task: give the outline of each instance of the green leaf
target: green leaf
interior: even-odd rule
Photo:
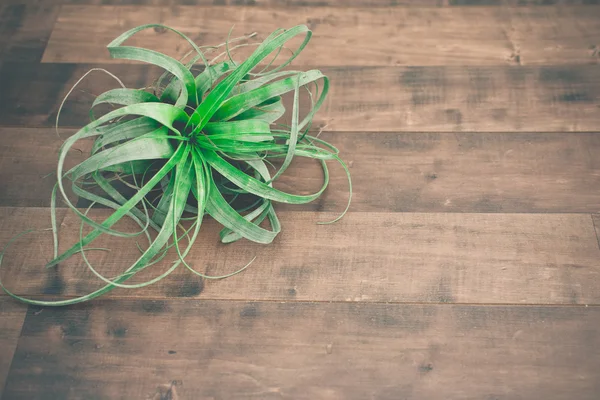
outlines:
[[[110,230],[109,228],[117,222],[124,216],[149,193],[152,188],[157,185],[164,176],[168,173],[189,154],[189,148],[181,144],[173,156],[167,162],[140,190],[110,216],[99,226],[84,215],[80,218],[95,228],[95,229],[83,238],[81,242],[75,245],[58,257],[47,264],[47,268],[53,266],[67,259],[78,252],[80,248],[89,244],[103,233]]]
[[[92,154],[96,153],[99,149],[115,142],[122,141],[141,136],[158,128],[159,124],[154,120],[148,117],[141,117],[133,120],[122,121],[106,125],[96,129],[107,128],[95,139],[92,149]]]
[[[217,121],[225,121],[231,119],[245,111],[262,103],[274,97],[277,97],[289,92],[295,90],[296,86],[303,86],[321,79],[325,81],[325,86],[328,87],[328,79],[319,70],[312,70],[305,73],[301,73],[294,77],[290,77],[229,98],[219,108],[217,112],[213,115],[212,120]],[[320,95],[322,99],[328,93],[324,88],[324,94]],[[317,110],[322,102],[318,102],[316,106]],[[307,121],[312,118],[312,114],[309,114],[309,119],[304,118]],[[304,126],[306,122],[303,122],[300,127]]]
[[[92,156],[68,171],[66,175],[71,175],[71,179],[75,180],[82,176],[91,172],[103,169],[109,166],[113,166],[117,164],[126,163],[130,161],[149,160],[170,158],[174,152],[172,145],[167,135],[168,131],[167,127],[162,127],[153,132],[144,135],[111,148],[96,153]]]
[[[278,97],[273,97],[264,102],[245,111],[232,118],[232,120],[250,120],[252,119],[261,120],[272,124],[284,115],[285,111],[281,97],[277,96]]]
[[[93,108],[100,104],[109,103],[107,104],[128,105],[150,102],[159,102],[159,99],[153,94],[143,90],[124,88],[118,88],[107,91],[96,97],[91,107]]]
[[[202,56],[202,52],[192,40],[179,31],[164,25],[158,24],[148,24],[131,29],[124,33],[112,41],[107,47],[111,56],[114,58],[134,60],[140,61],[156,65],[168,71],[174,75],[184,84],[182,88],[181,93],[175,104],[178,107],[184,107],[189,102],[193,104],[197,104],[198,100],[195,81],[193,76],[189,70],[180,62],[170,57],[158,52],[146,49],[128,46],[122,46],[122,43],[137,33],[143,30],[156,27],[174,32],[184,39]],[[206,66],[209,63],[204,59]]]
[[[323,169],[325,177],[324,184],[318,192],[310,195],[292,195],[273,188],[266,184],[240,171],[226,161],[213,151],[209,150],[205,150],[203,154],[207,162],[217,171],[227,179],[242,189],[248,192],[270,200],[292,204],[303,204],[313,201],[319,197],[326,188],[329,180],[329,176],[327,168],[323,163]]]
[[[260,45],[250,57],[239,66],[226,78],[219,83],[199,106],[193,115],[191,121],[194,127],[193,133],[199,132],[213,116],[220,106],[222,101],[226,98],[240,80],[273,51],[294,37],[302,33],[306,33],[305,40],[291,58],[285,63],[278,68],[283,68],[292,61],[295,57],[306,45],[311,37],[311,33],[305,25],[299,25],[274,37],[271,36]]]
[[[252,241],[265,244],[271,243],[280,231],[280,227],[274,226],[272,231],[267,230],[258,226],[247,220],[232,208],[225,200],[214,183],[214,181],[211,181],[210,192],[206,208],[210,215],[221,224],[245,238]]]

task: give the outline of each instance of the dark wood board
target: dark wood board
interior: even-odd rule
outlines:
[[[315,128],[322,127],[329,131],[389,132],[541,132],[595,131],[600,125],[600,64],[594,65],[529,67],[491,67],[485,66],[463,67],[330,67],[319,68],[331,79],[332,85],[328,99],[314,119]],[[104,67],[121,78],[128,87],[145,87],[159,76],[161,70],[144,65],[42,64],[5,63],[0,70],[0,85],[4,90],[0,103],[0,124],[4,126],[54,127],[59,106],[73,85],[91,68]],[[114,80],[101,72],[93,72],[77,87],[65,104],[60,120],[61,127],[80,127],[89,122],[88,111],[95,96],[118,85]]]
[[[210,6],[237,7],[241,6],[266,7],[384,7],[452,7],[511,6],[577,6],[584,5],[589,6],[600,5],[600,0],[163,0],[61,0],[62,4],[81,5],[145,5],[168,6],[183,5]],[[40,0],[6,0],[13,2],[27,2]]]
[[[591,216],[583,214],[549,214],[349,213],[338,224],[316,225],[318,221],[331,220],[335,213],[281,212],[282,232],[270,246],[259,245],[246,241],[225,245],[218,243],[219,225],[208,218],[203,225],[202,233],[186,259],[196,270],[209,275],[222,275],[239,269],[256,256],[254,263],[241,274],[224,280],[204,282],[183,267],[157,284],[144,289],[112,291],[110,296],[148,298],[186,297],[204,299],[397,302],[507,304],[600,304],[599,258],[600,254]],[[56,269],[45,270],[42,266],[52,258],[51,232],[39,232],[15,242],[4,257],[3,278],[7,286],[21,295],[50,297],[84,295],[100,287],[102,282],[88,271],[79,254],[64,262]],[[91,263],[106,277],[117,276],[140,256],[133,239],[103,237],[92,243],[93,247],[109,248],[111,252],[91,251],[86,253]],[[27,229],[42,229],[50,226],[49,210],[41,208],[0,208],[0,243]],[[65,250],[79,239],[79,217],[64,210],[57,216],[61,222],[60,248]],[[165,271],[176,257],[174,249],[164,260],[136,276],[131,283],[147,281]],[[126,232],[138,232],[139,226],[124,221],[116,227]],[[94,210],[89,214],[100,220],[106,218],[108,210]],[[140,245],[145,246],[144,239],[139,238]]]
[[[596,307],[566,307],[362,304],[346,303],[310,303],[121,300],[67,309],[31,309],[26,318],[5,391],[7,399],[266,399],[500,399],[566,399],[595,400],[600,389],[600,309]]]

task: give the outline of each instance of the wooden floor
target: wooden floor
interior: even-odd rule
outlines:
[[[600,399],[600,94],[600,0],[183,0],[5,0],[0,8],[0,246],[21,230],[50,226],[49,200],[60,141],[53,128],[58,106],[69,89],[90,67],[105,67],[131,85],[144,86],[158,71],[145,65],[110,61],[105,45],[127,28],[155,21],[179,28],[203,45],[220,43],[234,23],[237,34],[257,31],[262,38],[274,29],[304,23],[314,31],[313,41],[294,65],[299,69],[319,68],[331,78],[333,89],[316,122],[350,165],[356,191],[350,213],[337,224],[324,226],[315,223],[343,209],[347,189],[342,169],[332,168],[332,184],[322,199],[303,207],[278,205],[284,232],[268,247],[241,242],[228,246],[217,244],[218,224],[209,221],[191,259],[211,274],[224,273],[258,255],[254,264],[244,273],[223,281],[203,282],[182,270],[152,287],[136,291],[116,290],[101,300],[74,307],[54,309],[25,306],[0,295],[0,396],[3,400],[22,399],[538,399]],[[51,235],[41,234],[18,241],[5,256],[1,274],[6,285],[23,296],[63,298],[87,293],[99,285],[75,257],[55,271],[42,268],[52,253]],[[93,96],[114,86],[100,74],[91,76],[67,103],[61,117],[63,138],[85,123]],[[157,30],[143,33],[135,43],[157,49],[184,52],[174,37]],[[312,169],[294,168],[281,183],[286,188],[314,187],[319,176]],[[60,210],[63,244],[77,239],[77,217]],[[132,254],[123,251],[100,254],[97,261],[114,270]],[[72,163],[86,156],[75,152]]]

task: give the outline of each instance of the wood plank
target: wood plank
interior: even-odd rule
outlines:
[[[235,270],[257,256],[253,265],[241,274],[221,281],[202,282],[183,268],[152,287],[138,290],[115,290],[110,296],[155,298],[186,297],[209,299],[460,303],[600,304],[599,249],[590,215],[566,214],[439,214],[401,213],[351,213],[334,225],[316,225],[317,221],[333,217],[332,213],[280,212],[283,230],[274,243],[267,246],[242,241],[229,246],[218,244],[218,225],[210,219],[206,219],[199,239],[189,255],[188,262],[201,272],[211,275],[221,275]],[[88,271],[79,255],[63,263],[58,268],[46,270],[42,267],[51,257],[50,231],[21,238],[5,255],[3,278],[7,286],[20,294],[73,296],[86,294],[100,287],[101,282]],[[116,276],[139,256],[133,239],[103,237],[94,242],[94,247],[110,248],[111,252],[89,252],[88,259],[105,276]],[[5,243],[14,235],[28,228],[44,228],[50,225],[48,209],[26,208],[0,208],[0,243]],[[79,238],[79,221],[70,213],[63,219],[60,241],[64,250]],[[162,273],[176,256],[173,252],[162,262],[137,275],[134,281],[142,282]],[[128,233],[136,231],[137,226],[124,222],[119,227]],[[93,210],[94,217],[106,217],[106,210]]]
[[[503,131],[595,131],[598,126],[600,99],[600,65],[585,66],[512,68],[506,67],[430,67],[333,69],[329,71],[334,87],[328,99],[328,107],[321,113],[328,130],[356,130],[358,126],[367,131],[420,131],[425,132],[448,131],[496,132]]]
[[[294,64],[327,66],[350,65],[363,66],[492,65],[596,63],[598,59],[591,46],[600,45],[600,7],[516,7],[455,7],[439,8],[421,7],[358,8],[304,7],[251,7],[239,8],[176,6],[157,7],[150,6],[63,6],[43,57],[43,62],[88,63],[111,62],[124,62],[109,59],[106,45],[125,30],[154,20],[181,29],[194,40],[206,46],[222,43],[233,24],[236,28],[234,37],[256,31],[260,40],[279,27],[289,27],[305,22],[314,31],[314,38]],[[144,32],[128,41],[132,45],[151,48],[179,58],[191,48],[177,35],[157,29]],[[253,48],[240,49],[240,57],[247,55]]]
[[[9,371],[23,322],[25,318],[27,307],[12,300],[6,297],[0,297],[0,398],[10,399],[7,397],[3,397],[2,393]]]
[[[600,389],[600,309],[596,307],[466,306],[316,303],[145,301],[106,301],[91,307],[33,310],[28,313],[4,394],[9,399],[155,398],[250,399],[508,399],[526,398],[595,400]]]
[[[351,173],[355,189],[351,211],[356,212],[499,212],[510,213],[569,212],[596,213],[600,203],[600,164],[595,156],[600,150],[600,136],[593,133],[339,133],[324,132],[321,137],[339,147],[344,160],[351,164]],[[59,139],[52,128],[0,128],[0,206],[49,206],[51,190],[55,182],[54,173],[56,169],[57,152],[64,139],[75,132],[71,129],[63,130]],[[347,201],[348,192],[344,171],[338,165],[330,163],[331,175],[330,187],[319,200],[305,205],[278,205],[279,210],[314,211],[328,211],[343,210]],[[294,193],[307,193],[320,188],[322,176],[319,163],[297,159],[276,184],[278,188]],[[83,160],[90,148],[89,142],[81,141],[75,146],[83,152],[74,150],[67,159],[67,169]]]
[[[286,6],[301,7],[408,7],[465,7],[474,6],[478,7],[485,6],[548,6],[565,5],[569,6],[580,5],[600,5],[600,0],[62,0],[62,4],[83,5],[147,5],[162,6],[169,5],[224,6],[282,7]],[[10,0],[20,2],[33,0]]]
[[[333,86],[326,103],[315,119],[315,127],[325,126],[328,131],[421,132],[493,132],[526,131],[547,132],[596,131],[600,125],[600,64],[572,66],[510,67],[317,67],[330,77]],[[54,126],[59,105],[74,83],[93,67],[105,67],[123,79],[129,87],[144,87],[159,75],[158,69],[140,65],[119,65],[39,64],[5,63],[0,71],[0,86],[4,91],[0,103],[0,124],[4,126]],[[68,101],[61,115],[61,126],[79,127],[88,122],[88,111],[94,95],[115,87],[115,82],[98,72],[89,76]]]
[[[203,45],[215,45],[223,42],[232,26],[237,25],[234,36],[259,30],[257,38],[262,40],[275,29],[305,23],[314,31],[314,38],[294,65],[316,64],[321,65],[427,65],[475,63],[491,64],[506,63],[503,57],[510,45],[502,30],[502,18],[484,9],[474,8],[454,12],[450,9],[416,9],[392,8],[388,9],[374,8],[357,10],[334,8],[259,8],[187,7],[93,6],[63,6],[43,58],[43,62],[67,62],[86,63],[109,62],[105,46],[123,31],[141,25],[140,21],[159,21],[169,26],[186,27],[183,32]],[[131,45],[151,48],[173,56],[181,56],[190,49],[177,35],[149,30],[130,40]],[[248,55],[252,48],[239,52],[240,56]],[[94,32],[90,36],[82,32]]]
[[[343,133],[324,133],[320,136],[338,147],[344,160],[350,164],[355,189],[351,211],[452,212],[597,212],[600,202],[598,191],[600,187],[600,166],[595,155],[600,144],[600,137],[594,133]],[[317,202],[301,206],[283,206],[287,209],[330,211],[343,209],[348,199],[344,171],[336,165],[331,165],[331,187]],[[280,180],[279,187],[283,190],[302,193],[317,189],[321,178],[317,164],[306,162],[297,162]]]
[[[49,38],[60,8],[56,1],[49,0],[5,2],[0,6],[0,59],[7,61],[39,62],[42,58],[43,53]]]

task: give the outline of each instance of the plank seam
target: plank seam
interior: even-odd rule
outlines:
[[[446,135],[469,134],[495,135],[500,134],[529,135],[548,134],[555,134],[562,133],[572,135],[578,135],[583,134],[596,135],[600,134],[600,130],[579,130],[575,131],[557,130],[522,130],[524,131],[506,130],[489,131],[483,130],[440,130],[434,131],[408,130],[404,131],[366,130],[321,130],[315,129],[308,131],[313,133],[320,132],[323,134],[333,134],[337,135],[350,134],[369,134],[392,135],[401,135],[420,134],[427,135],[435,134]],[[0,121],[0,129],[14,129],[37,130],[41,129],[54,131],[54,125],[35,125],[5,124]],[[72,134],[83,128],[85,124],[79,125],[59,125],[59,129],[61,133]],[[600,104],[596,107],[600,109]]]
[[[600,248],[600,237],[598,233],[598,228],[596,225],[596,223],[594,217],[595,214],[590,214],[590,216],[596,237],[599,250]]]
[[[286,303],[303,304],[343,304],[366,305],[431,306],[456,306],[479,307],[550,307],[573,308],[600,308],[600,303],[577,304],[543,303],[486,303],[450,302],[413,302],[391,301],[355,301],[333,300],[295,300],[273,299],[244,299],[222,298],[199,298],[195,297],[185,298],[151,296],[139,297],[115,296],[113,297],[99,298],[95,302],[116,301],[146,301],[189,302],[190,300],[214,302],[247,303],[277,303],[282,304]],[[34,299],[47,297],[40,295],[28,295],[28,298]],[[68,299],[77,297],[79,296],[61,296],[56,299]],[[9,297],[5,294],[1,292],[0,297]]]

